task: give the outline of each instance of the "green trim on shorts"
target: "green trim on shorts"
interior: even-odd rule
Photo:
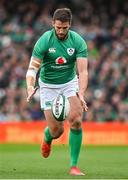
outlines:
[[[48,108],[50,107],[51,110],[51,107],[52,101],[47,101],[43,103],[43,107],[40,109],[43,111]]]

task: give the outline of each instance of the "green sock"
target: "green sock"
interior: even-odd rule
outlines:
[[[53,137],[51,135],[48,127],[46,127],[44,132],[45,136],[45,141],[50,144],[52,141]]]
[[[74,166],[76,166],[78,161],[80,150],[82,142],[82,129],[77,130],[71,129],[70,130],[69,140],[70,150],[70,155],[71,161],[70,163],[71,167]]]

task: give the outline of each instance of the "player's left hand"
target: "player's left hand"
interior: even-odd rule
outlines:
[[[32,98],[36,92],[39,87],[35,87],[35,88],[32,86],[30,86],[27,91],[28,91],[27,103],[28,102],[29,102]]]
[[[78,96],[80,100],[84,111],[87,111],[88,109],[88,107],[86,101],[84,100],[84,96],[82,94],[78,93]]]

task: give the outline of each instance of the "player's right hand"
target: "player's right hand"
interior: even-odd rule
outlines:
[[[36,92],[39,87],[35,87],[35,89],[33,86],[29,86],[27,89],[28,97],[27,98],[27,102],[29,102],[32,98],[33,96]]]

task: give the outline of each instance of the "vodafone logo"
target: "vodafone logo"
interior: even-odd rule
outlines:
[[[67,62],[65,58],[63,57],[58,57],[56,60],[56,64],[61,64],[59,65],[64,64]]]

